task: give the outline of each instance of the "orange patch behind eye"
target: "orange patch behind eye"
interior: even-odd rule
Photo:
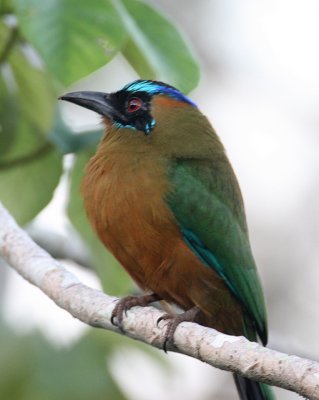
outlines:
[[[181,101],[175,99],[166,95],[158,95],[154,97],[153,102],[155,104],[160,106],[175,107],[181,107],[190,106],[188,103]]]

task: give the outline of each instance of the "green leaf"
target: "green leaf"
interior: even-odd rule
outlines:
[[[76,133],[67,125],[66,125],[58,107],[55,117],[54,121],[53,126],[49,134],[49,139],[61,152],[65,154],[70,153],[75,153],[86,148],[92,147],[97,145],[100,140],[103,133],[103,129],[99,129],[92,131],[87,131],[80,133]]]
[[[18,110],[17,103],[14,97],[9,94],[2,75],[0,69],[0,157],[8,152],[9,148],[13,145],[17,131],[17,118],[13,118],[13,116],[18,114]]]
[[[17,114],[17,105],[15,100],[9,95],[6,84],[4,78],[5,73],[9,73],[5,70],[6,66],[5,64],[9,49],[12,37],[12,29],[7,25],[0,20],[0,155],[5,152],[10,147],[14,140],[14,136],[16,127],[17,119],[12,117]]]
[[[13,13],[12,2],[12,0],[0,0],[0,15],[10,14]]]
[[[105,399],[124,400],[125,398],[111,376],[110,372],[107,368],[105,360],[105,353],[101,351],[100,346],[88,336],[84,336],[79,342],[69,348],[62,351],[54,350],[43,343],[42,348],[34,349],[36,355],[35,360],[38,366],[37,373],[31,381],[29,388],[29,400],[33,400],[33,393],[37,393],[40,399],[57,400],[55,399],[68,400],[72,399],[77,400],[98,400]],[[107,343],[107,333],[105,333],[105,340]]]
[[[125,56],[138,73],[144,79],[157,79],[172,84],[182,91],[186,93],[195,88],[199,80],[199,67],[187,45],[174,25],[166,19],[151,7],[141,1],[135,0],[114,0],[114,4],[119,13],[123,17],[123,22],[128,32],[130,39],[123,51]]]
[[[24,47],[13,50],[8,59],[15,85],[13,91],[18,99],[21,116],[27,119],[30,125],[42,134],[46,135],[52,122],[53,112],[53,106],[56,100],[55,93],[49,79],[48,74],[41,69],[33,60],[31,54],[30,57]]]
[[[62,155],[56,153],[46,139],[47,134],[52,123],[53,105],[55,98],[54,92],[45,72],[39,66],[35,65],[28,51],[17,42],[12,47],[3,61],[0,73],[0,116],[1,124],[0,147],[0,198],[20,223],[24,224],[32,219],[50,200],[54,190],[59,181],[62,171]]]
[[[73,168],[71,176],[71,182],[70,197],[68,207],[68,214],[72,223],[88,246],[92,256],[93,264],[101,280],[104,289],[109,293],[116,295],[128,294],[131,290],[132,284],[128,276],[120,265],[101,243],[97,236],[93,231],[85,213],[82,197],[80,194],[80,185],[83,175],[85,166],[90,158],[93,154],[93,150],[90,149],[85,151],[78,153]]]
[[[53,110],[53,105],[56,100],[53,88],[48,79],[48,75],[35,64],[29,54],[17,43],[10,51],[0,70],[0,127],[1,131],[0,140],[0,161],[2,164],[4,160],[11,160],[17,157],[23,157],[33,151],[44,141],[52,122]]]
[[[59,181],[62,171],[62,155],[58,154],[47,142],[28,160],[24,158],[22,163],[16,162],[0,168],[0,199],[18,221],[20,224],[24,224],[34,218],[40,210],[44,208],[52,198],[53,192]]]
[[[106,354],[112,351],[108,344],[108,334],[104,332],[104,347],[90,335],[85,336],[75,344],[63,349],[58,349],[45,341],[42,335],[35,333],[18,337],[0,324],[0,339],[2,347],[0,361],[0,399],[27,400],[99,400],[103,399],[122,400],[126,398],[114,380],[105,361]]]
[[[5,24],[0,20],[0,60],[2,59],[3,51],[5,50],[7,43],[8,40],[10,36],[10,28],[9,26]]]
[[[126,39],[126,35],[119,17],[110,0],[60,0],[56,1],[46,0],[15,0],[18,18],[23,33],[39,52],[48,67],[58,80],[64,84],[68,85],[94,71],[109,61],[116,53]]]

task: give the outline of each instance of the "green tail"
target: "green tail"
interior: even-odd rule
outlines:
[[[265,384],[250,380],[234,373],[234,378],[238,393],[240,397],[240,400],[276,400],[273,392],[271,387]]]

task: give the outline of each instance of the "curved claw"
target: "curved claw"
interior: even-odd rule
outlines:
[[[113,325],[118,327],[119,329],[123,331],[122,322],[123,324],[123,314],[126,318],[128,310],[135,306],[146,306],[151,303],[160,300],[160,298],[157,294],[153,293],[154,294],[148,294],[141,296],[128,296],[120,299],[116,304],[112,312],[110,320]],[[115,318],[117,320],[115,323]]]
[[[122,325],[123,319],[122,312],[120,308],[121,307],[117,308],[115,307],[112,313],[110,320],[112,324],[113,325],[118,327],[121,331],[123,330]]]
[[[116,326],[115,320],[116,316],[117,315],[113,315],[113,312],[110,319],[110,321],[112,325]]]
[[[157,320],[157,326],[163,320],[169,320],[167,324],[163,344],[163,349],[166,354],[169,347],[175,347],[174,338],[174,334],[177,328],[180,323],[185,321],[194,322],[198,316],[200,309],[195,306],[181,314],[175,315],[165,314]]]
[[[166,316],[168,315],[166,314],[162,316],[157,319],[156,324],[157,328],[159,328],[159,326],[160,322],[167,319]]]

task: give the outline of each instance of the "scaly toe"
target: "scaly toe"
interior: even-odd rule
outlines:
[[[158,318],[156,322],[156,326],[159,327],[160,322],[163,321],[175,318],[177,316],[169,314],[164,314],[164,315]]]
[[[153,294],[148,294],[140,296],[129,296],[119,299],[112,312],[110,320],[112,324],[116,326],[123,332],[123,316],[127,316],[127,311],[131,308],[135,306],[146,306],[151,303],[160,300],[160,298],[157,294],[151,293]]]
[[[113,325],[118,327],[119,329],[123,331],[123,326],[122,328],[123,320],[123,313],[125,309],[125,302],[122,300],[125,300],[125,298],[119,300],[113,310],[111,315],[111,319],[110,320]]]
[[[181,314],[175,315],[166,314],[161,317],[157,320],[157,326],[163,320],[169,320],[167,324],[164,338],[163,347],[164,352],[167,353],[168,349],[171,348],[176,347],[174,340],[174,335],[177,328],[180,323],[186,321],[190,322],[194,322],[198,316],[200,309],[195,306]]]

